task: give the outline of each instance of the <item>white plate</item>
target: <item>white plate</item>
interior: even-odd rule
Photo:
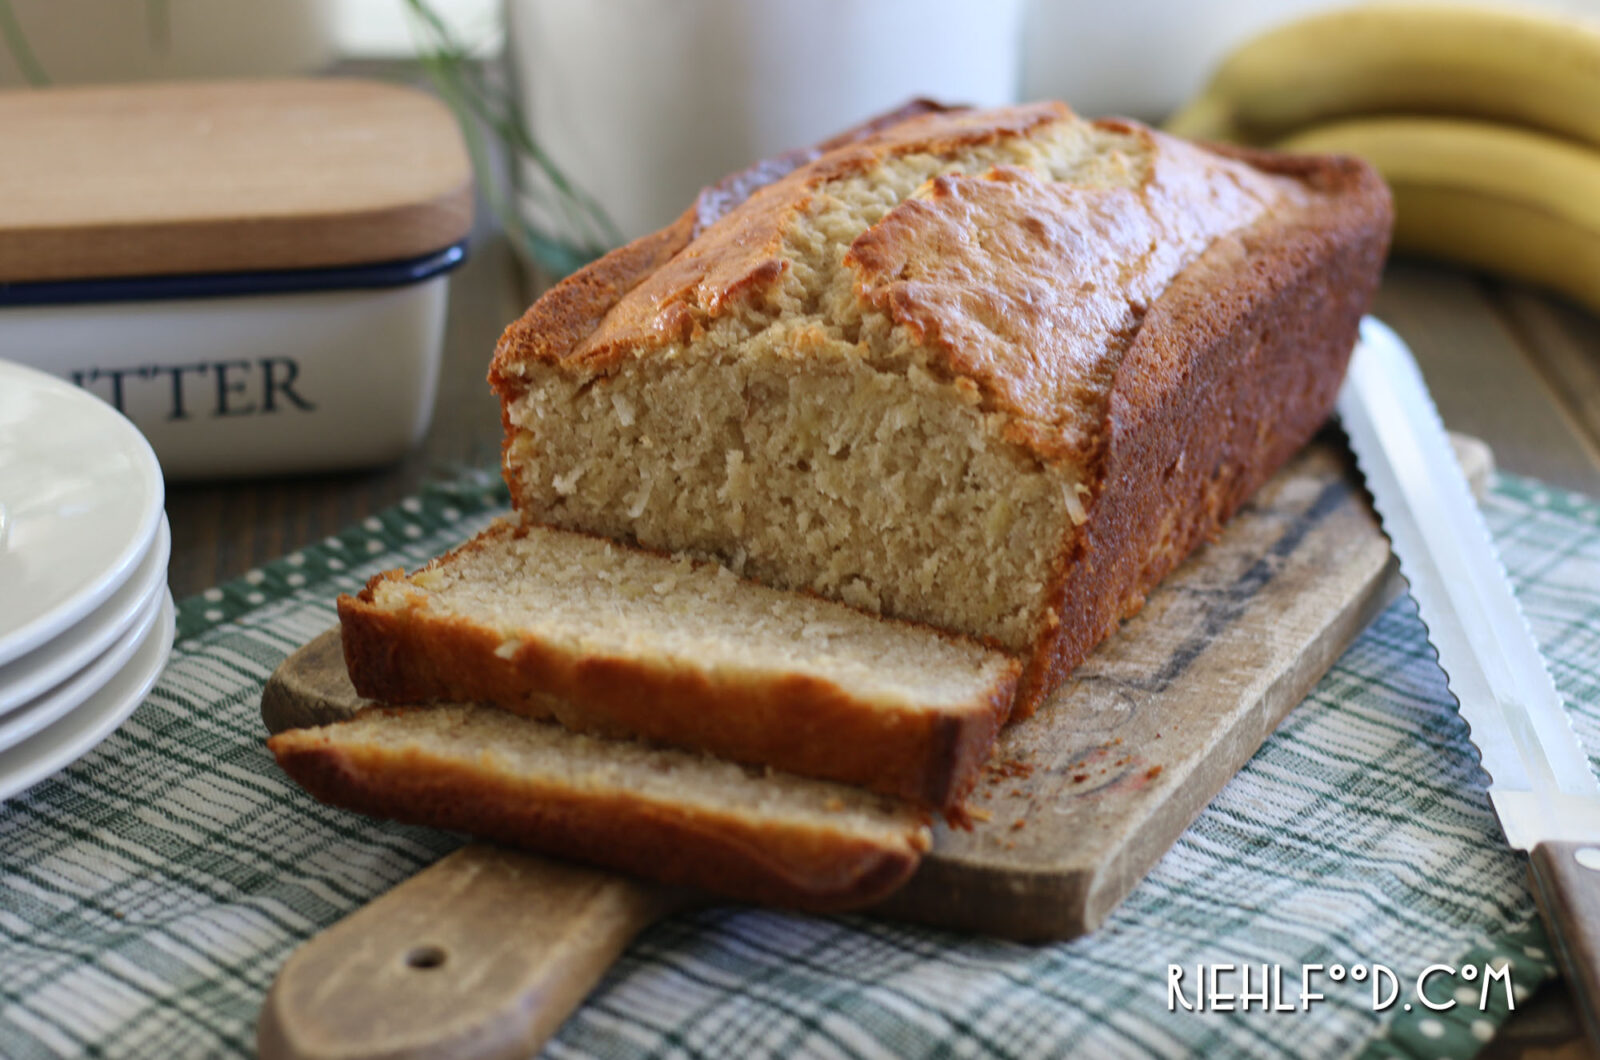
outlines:
[[[0,559],[0,665],[11,662],[66,631],[106,601],[130,577],[156,535],[165,495],[161,469],[140,431],[107,404],[64,381],[10,362],[0,362],[0,505],[6,509],[7,533]]]
[[[175,633],[175,610],[170,593],[164,589],[157,619],[127,664],[109,682],[58,721],[23,742],[0,753],[0,801],[16,795],[82,757],[112,733],[144,699],[161,674],[171,650]]]
[[[154,588],[142,605],[134,620],[107,650],[62,682],[0,719],[0,752],[31,736],[81,704],[119,674],[156,624],[167,592],[164,582]]]
[[[170,530],[163,516],[156,538],[130,578],[114,592],[109,600],[64,633],[22,657],[0,667],[0,716],[24,705],[69,678],[107,651],[142,615],[142,611],[166,582],[170,552]],[[0,731],[5,730],[5,719],[0,718]]]

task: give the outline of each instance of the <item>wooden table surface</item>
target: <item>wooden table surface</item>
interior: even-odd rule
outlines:
[[[1418,356],[1447,426],[1489,441],[1500,467],[1600,497],[1600,319],[1556,299],[1443,267],[1403,262],[1390,266],[1375,311],[1403,336]],[[495,341],[503,327],[521,312],[532,289],[503,235],[481,222],[469,258],[452,280],[448,328],[435,419],[422,445],[397,465],[371,471],[306,477],[171,485],[167,505],[174,543],[169,583],[178,598],[194,594],[302,546],[308,545],[406,497],[432,477],[448,477],[464,466],[494,466],[501,435],[498,411],[484,378]],[[1482,1055],[1492,1058],[1590,1058],[1564,987],[1548,987],[1513,1017],[1505,1032]]]

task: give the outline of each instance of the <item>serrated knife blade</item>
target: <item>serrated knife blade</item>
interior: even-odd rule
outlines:
[[[1382,524],[1490,781],[1488,794],[1510,845],[1530,852],[1536,890],[1566,970],[1581,995],[1591,1038],[1600,1046],[1600,788],[1534,640],[1415,361],[1397,334],[1373,318],[1366,318],[1338,403],[1338,412]]]

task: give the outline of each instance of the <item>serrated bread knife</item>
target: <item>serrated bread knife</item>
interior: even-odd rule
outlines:
[[[1339,414],[1381,521],[1489,778],[1489,796],[1510,846],[1529,852],[1534,888],[1565,972],[1579,1001],[1590,1038],[1600,1049],[1600,790],[1527,625],[1416,364],[1403,342],[1382,323],[1367,317],[1338,402]]]

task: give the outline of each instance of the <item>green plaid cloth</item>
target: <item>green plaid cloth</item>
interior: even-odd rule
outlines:
[[[1371,627],[1096,935],[1065,944],[1028,946],[858,918],[823,919],[729,907],[676,916],[641,937],[547,1047],[550,1057],[897,1057],[1470,1055],[1506,1017],[1503,984],[1495,983],[1489,1010],[1478,1011],[1478,982],[1439,977],[1430,998],[1461,1001],[1449,1011],[1373,1009],[1369,982],[1335,981],[1331,965],[1393,968],[1406,992],[1427,964],[1511,966],[1518,1002],[1554,974],[1518,857],[1504,847],[1473,754],[1409,600],[1401,600]],[[277,969],[295,946],[455,847],[460,839],[424,829],[372,822],[315,803],[284,780],[265,750],[257,700],[264,680],[285,655],[331,624],[333,598],[381,569],[418,564],[476,530],[505,504],[495,479],[475,473],[180,606],[178,647],[160,684],[127,724],[88,758],[0,807],[0,1056],[213,1056],[252,1053],[254,1017]],[[1485,512],[1582,739],[1600,749],[1600,503],[1502,475]],[[1315,988],[1326,997],[1303,1012],[1168,1012],[1167,965],[1200,962],[1281,966],[1288,1005],[1305,963],[1327,967]]]

